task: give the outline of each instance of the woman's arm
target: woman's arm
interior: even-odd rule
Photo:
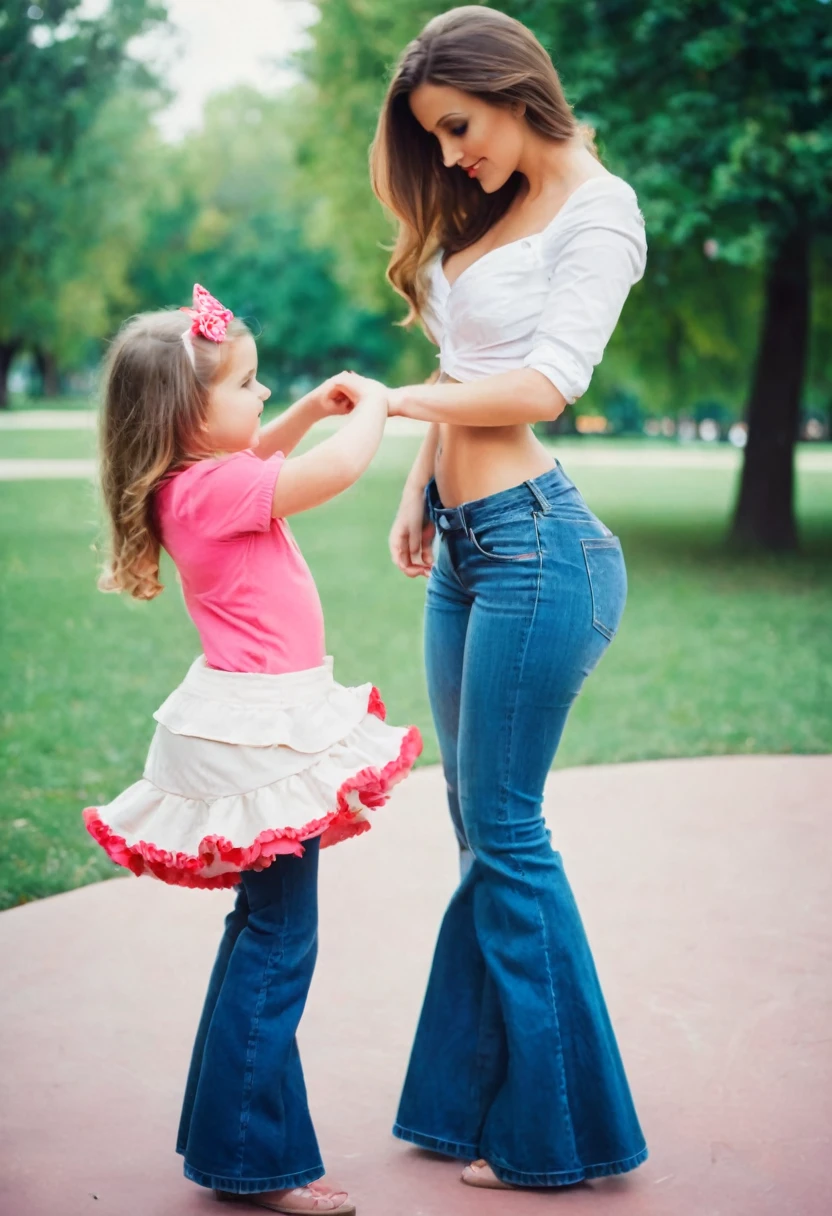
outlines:
[[[429,385],[411,385],[389,391],[389,413],[429,422],[481,427],[514,425],[556,419],[566,407],[566,399],[545,375],[533,369],[523,368],[464,383],[445,383]]]
[[[439,424],[432,424],[429,428],[421,445],[404,485],[402,497],[412,494],[422,497],[426,486],[433,475],[439,439]],[[389,408],[390,391],[388,391],[388,414]]]

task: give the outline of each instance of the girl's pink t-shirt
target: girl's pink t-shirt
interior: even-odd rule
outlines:
[[[155,509],[162,544],[173,560],[180,575],[187,609],[198,631],[208,665],[227,671],[279,674],[319,666],[325,659],[323,614],[315,582],[285,520],[271,517],[274,488],[285,458],[281,452],[264,461],[248,450],[217,458],[204,459],[165,479],[155,494]]]

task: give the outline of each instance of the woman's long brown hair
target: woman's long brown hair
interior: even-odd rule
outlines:
[[[422,127],[410,110],[409,95],[423,83],[455,88],[501,108],[524,102],[526,121],[540,136],[563,142],[580,132],[594,154],[594,132],[576,120],[566,100],[556,71],[544,47],[522,23],[496,10],[478,6],[462,6],[434,17],[402,53],[382,107],[370,154],[371,182],[378,200],[399,220],[399,230],[387,270],[387,279],[411,307],[401,325],[408,326],[422,319],[423,287],[420,281],[420,268],[438,245],[449,255],[476,242],[506,212],[523,180],[516,171],[498,191],[488,195],[461,171],[449,171],[443,164],[439,141]]]
[[[166,473],[208,454],[200,450],[199,431],[207,415],[209,393],[224,364],[229,341],[249,330],[236,318],[229,325],[226,343],[220,345],[197,336],[189,340],[195,358],[192,364],[182,338],[192,323],[183,311],[161,311],[137,315],[126,322],[111,346],[105,368],[104,390],[99,433],[100,484],[110,523],[110,554],[97,586],[104,591],[124,591],[138,600],[152,599],[164,589],[159,580],[160,539],[153,513],[153,494]]]

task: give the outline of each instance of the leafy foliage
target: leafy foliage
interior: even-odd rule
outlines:
[[[133,85],[152,83],[145,69],[125,55],[128,41],[167,17],[164,5],[153,0],[112,0],[103,14],[93,20],[80,18],[81,0],[42,0],[36,7],[25,0],[13,0],[0,11],[0,174],[4,173],[12,159],[21,154],[47,155],[61,161],[71,154],[80,135],[92,124],[99,108],[117,85],[128,78]]]
[[[158,188],[146,202],[147,233],[132,276],[136,307],[155,307],[185,302],[194,281],[203,282],[237,314],[249,320],[258,336],[259,357],[273,387],[284,389],[296,380],[319,378],[354,360],[370,373],[382,376],[389,366],[397,337],[384,317],[356,304],[336,279],[336,250],[309,247],[303,232],[303,200],[298,190],[291,137],[296,98],[267,99],[252,89],[241,88],[211,99],[203,127],[178,146],[158,149],[156,165]]]
[[[40,7],[16,3],[0,13],[0,347],[35,343],[68,360],[79,359],[89,334],[108,325],[110,304],[122,296],[127,252],[137,227],[135,178],[142,162],[140,144],[148,107],[145,97],[153,79],[126,55],[129,40],[165,17],[164,8],[147,0],[114,0],[100,18],[84,21],[77,16],[78,0],[45,0]]]
[[[589,0],[576,4],[549,0],[507,0],[504,8],[536,30],[568,82],[571,100],[595,125],[602,140],[643,195],[654,235],[678,246],[711,237],[719,240],[719,257],[742,265],[759,264],[770,249],[800,221],[832,233],[832,8],[823,0]]]

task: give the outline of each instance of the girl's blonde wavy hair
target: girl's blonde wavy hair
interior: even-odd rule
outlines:
[[[420,269],[440,244],[449,255],[475,243],[507,210],[523,180],[516,171],[499,190],[489,195],[463,173],[450,171],[443,164],[440,143],[420,125],[409,108],[409,95],[423,83],[454,88],[479,98],[492,105],[507,108],[518,102],[525,103],[525,120],[539,135],[561,142],[581,134],[587,147],[597,156],[593,129],[575,119],[548,53],[525,25],[497,10],[478,6],[461,6],[434,17],[402,53],[382,107],[370,153],[371,182],[377,198],[399,221],[399,231],[387,269],[387,279],[409,305],[408,316],[398,324],[406,327],[423,320],[424,290]]]
[[[106,362],[99,438],[100,484],[110,523],[110,553],[97,585],[104,591],[126,592],[135,599],[150,600],[164,589],[159,580],[160,539],[153,511],[153,494],[166,474],[208,454],[200,441],[200,430],[207,417],[210,390],[226,364],[229,342],[249,330],[236,318],[229,324],[225,343],[218,344],[193,335],[189,339],[195,360],[191,363],[183,338],[192,321],[184,312],[169,310],[140,314],[127,321],[113,342]]]

